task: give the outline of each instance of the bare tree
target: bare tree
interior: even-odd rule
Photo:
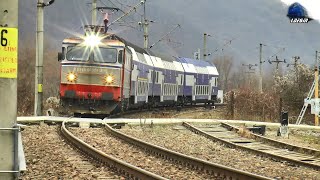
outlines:
[[[213,62],[217,68],[220,75],[219,82],[221,89],[228,91],[229,89],[228,83],[230,74],[233,66],[233,58],[230,56],[222,56],[214,59]]]

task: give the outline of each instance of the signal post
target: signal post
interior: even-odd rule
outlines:
[[[17,110],[17,93],[18,51],[18,0],[1,0],[0,3],[0,179],[17,179],[19,174],[17,145],[18,147],[18,128],[16,128]]]

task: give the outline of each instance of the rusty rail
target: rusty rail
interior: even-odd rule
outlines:
[[[67,129],[65,125],[66,123],[65,120],[62,124],[61,129],[61,133],[65,139],[78,149],[89,156],[98,161],[108,165],[112,168],[114,168],[118,170],[116,171],[132,179],[154,179],[163,180],[167,178],[165,178],[150,172],[137,167],[120,160],[116,158],[106,154],[94,148],[80,139],[75,136],[69,131]]]
[[[286,143],[280,141],[265,137],[261,135],[250,132],[249,132],[251,136],[254,139],[258,141],[263,142],[270,145],[281,148],[300,153],[310,154],[316,157],[320,157],[320,152],[319,150],[305,147],[294,145]],[[241,129],[240,128],[233,126],[227,123],[221,123],[221,125],[229,130],[233,130],[237,132]]]
[[[127,135],[121,132],[117,131],[113,129],[108,125],[106,125],[106,131],[112,134],[112,135],[129,143],[139,147],[150,153],[168,160],[174,161],[174,162],[194,169],[201,170],[208,173],[212,174],[217,177],[228,179],[236,179],[240,180],[255,179],[271,179],[266,177],[265,177],[251,173],[242,171],[229,167],[214,163],[200,159],[189,156],[170,150],[166,149],[162,147],[145,142],[133,137]]]
[[[195,127],[188,123],[184,122],[183,121],[183,126],[195,133],[203,136],[211,140],[216,141],[223,143],[232,148],[236,148],[250,152],[260,156],[262,156],[275,159],[282,161],[286,161],[296,165],[309,167],[318,170],[320,170],[320,166],[316,164],[309,163],[308,161],[301,161],[294,159],[271,153],[265,152],[261,150],[251,148],[243,146],[237,144],[211,135]]]

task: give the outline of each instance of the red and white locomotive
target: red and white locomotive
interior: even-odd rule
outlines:
[[[169,105],[167,104],[183,105],[191,103],[213,103],[216,99],[218,90],[217,83],[218,73],[216,67],[209,62],[177,57],[166,57],[157,55],[150,51],[139,47],[132,44],[114,34],[94,33],[89,32],[83,37],[64,38],[62,45],[62,51],[58,56],[61,66],[60,100],[61,104],[64,109],[74,113],[89,114],[109,114],[118,110],[126,110],[131,107]]]

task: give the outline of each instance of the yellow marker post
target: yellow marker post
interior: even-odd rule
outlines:
[[[38,84],[38,92],[41,93],[43,92],[43,84]]]
[[[18,54],[18,32],[17,28],[0,28],[0,78],[17,78],[18,66],[18,62],[17,58]]]
[[[18,156],[19,150],[19,145],[20,141],[18,139],[19,134],[17,126],[17,82],[18,58],[17,60],[18,52],[18,16],[19,0],[0,0],[0,71],[0,140],[0,179],[19,179],[19,160]]]

